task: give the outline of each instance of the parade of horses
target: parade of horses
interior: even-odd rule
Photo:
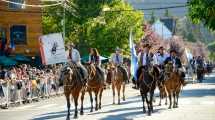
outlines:
[[[89,62],[83,64],[79,60],[81,58],[74,58],[80,56],[79,53],[75,55],[75,52],[79,52],[74,48],[75,44],[71,43],[70,48],[70,62],[66,63],[63,67],[60,74],[60,81],[64,88],[64,93],[66,97],[68,113],[67,111],[67,119],[71,118],[70,117],[70,102],[72,98],[75,106],[74,118],[78,118],[78,101],[79,95],[81,99],[80,104],[80,115],[84,115],[84,108],[83,102],[85,93],[89,93],[91,105],[90,112],[97,111],[102,108],[102,95],[103,91],[111,86],[113,94],[113,104],[115,104],[115,95],[117,95],[117,104],[120,105],[121,103],[121,99],[126,102],[126,92],[125,85],[130,83],[132,79],[134,83],[134,89],[139,90],[143,104],[142,106],[143,114],[146,113],[150,116],[153,112],[154,108],[153,104],[154,98],[154,92],[157,87],[160,91],[160,106],[161,104],[161,99],[165,98],[167,103],[167,97],[169,106],[168,109],[175,108],[179,107],[178,98],[179,100],[180,93],[184,86],[187,84],[185,80],[185,75],[187,71],[184,71],[182,64],[179,57],[177,57],[177,51],[174,49],[169,50],[169,53],[165,52],[162,46],[158,48],[157,53],[149,53],[152,46],[148,43],[142,43],[141,47],[142,51],[136,56],[138,60],[137,62],[138,66],[134,76],[129,75],[127,70],[128,70],[126,65],[124,65],[123,58],[120,48],[116,48],[116,51],[112,55],[109,61],[103,69],[101,66],[101,62],[99,59],[99,54],[96,48],[91,48]],[[205,67],[203,59],[199,57],[195,62],[195,59],[190,60],[190,64],[197,66],[193,71],[197,71],[196,74],[198,82],[202,82],[202,80],[206,70],[211,68]],[[93,99],[95,104],[95,109],[93,106]],[[96,96],[94,98],[92,93]],[[147,106],[145,108],[145,101]]]
[[[88,120],[187,120],[215,120],[215,41],[215,11],[215,0],[0,0],[0,120],[68,120],[73,119]]]

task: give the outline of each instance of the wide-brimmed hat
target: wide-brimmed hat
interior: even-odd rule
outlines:
[[[151,48],[152,47],[151,44],[147,43],[146,42],[143,46],[143,48],[147,48],[145,47]]]
[[[71,47],[75,47],[75,44],[71,42],[69,45]]]
[[[178,52],[174,49],[170,49],[170,53],[174,52],[176,53]]]
[[[121,49],[118,47],[116,47],[115,51],[117,51],[121,52]]]
[[[160,50],[164,50],[166,49],[162,46],[161,46],[157,49]]]

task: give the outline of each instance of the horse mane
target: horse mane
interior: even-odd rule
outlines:
[[[73,90],[74,89],[77,87],[83,86],[82,85],[82,81],[81,83],[82,79],[81,74],[79,72],[77,65],[74,63],[70,63],[68,64],[63,67],[63,71],[69,67],[69,69],[70,67],[73,73],[72,75],[72,79],[65,79],[68,80],[68,84],[69,82],[68,86],[71,86]]]

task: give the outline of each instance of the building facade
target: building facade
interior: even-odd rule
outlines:
[[[11,2],[22,3],[20,4],[6,3],[7,2],[0,1],[0,44],[1,50],[4,50],[11,49],[11,54],[22,54],[28,56],[34,56],[39,55],[39,38],[42,34],[42,13],[41,8],[29,7],[20,5],[24,3],[33,5],[37,5],[40,4],[40,0],[10,0]]]

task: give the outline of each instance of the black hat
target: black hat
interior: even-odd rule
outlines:
[[[148,43],[147,43],[143,45],[144,49],[146,47],[151,48],[152,46]]]
[[[175,52],[176,53],[178,52],[174,49],[172,49],[171,48],[170,53]]]
[[[160,46],[158,50],[159,50],[163,49],[164,51],[164,47],[162,46]]]

